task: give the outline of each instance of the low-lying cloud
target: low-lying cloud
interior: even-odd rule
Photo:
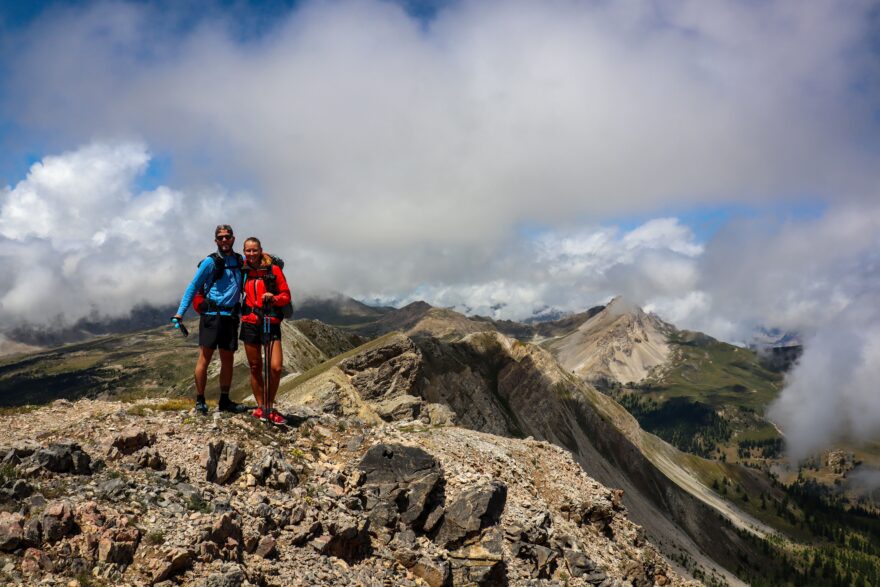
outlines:
[[[788,449],[794,459],[800,460],[836,441],[852,441],[861,442],[880,437],[880,396],[876,392],[876,383],[880,378],[880,316],[875,295],[852,302],[844,311],[835,314],[805,341],[805,350],[797,368],[792,371],[787,378],[785,390],[769,412],[770,417],[779,423],[786,437]]]

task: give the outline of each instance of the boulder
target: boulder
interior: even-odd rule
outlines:
[[[165,469],[166,464],[164,459],[159,452],[153,449],[147,449],[142,451],[138,455],[137,466],[140,468],[147,468],[159,471]]]
[[[19,464],[35,453],[42,446],[31,440],[26,440],[13,446],[0,447],[0,464],[5,465],[10,465],[14,466]]]
[[[584,553],[568,549],[563,550],[563,556],[570,573],[571,577],[582,577],[588,582],[592,584],[598,584],[602,582],[606,579],[606,574],[602,571],[598,569],[596,564],[588,557]]]
[[[432,456],[420,448],[394,444],[377,444],[370,448],[359,463],[358,468],[363,478],[362,490],[366,499],[366,508],[371,511],[371,519],[381,526],[392,526],[399,518],[402,523],[421,529],[421,522],[426,518],[438,499],[442,472],[438,463]]]
[[[60,540],[67,535],[72,532],[75,526],[74,521],[73,508],[70,502],[66,501],[58,501],[47,504],[40,521],[42,539],[47,543],[51,544]]]
[[[266,452],[263,457],[249,468],[248,473],[253,476],[255,481],[260,485],[284,491],[288,490],[295,486],[298,482],[298,478],[293,468],[283,457],[281,451],[273,449]]]
[[[276,553],[276,540],[271,536],[264,536],[257,545],[254,554],[265,559],[272,558]]]
[[[110,443],[112,447],[117,449],[121,454],[126,455],[132,454],[143,448],[151,445],[155,442],[156,438],[155,434],[149,434],[141,428],[129,428],[114,437]]]
[[[419,398],[410,395],[405,394],[384,400],[375,405],[374,408],[379,417],[386,421],[405,421],[415,419],[419,417],[423,403]]]
[[[204,587],[241,587],[247,578],[245,574],[239,567],[225,572],[215,573],[208,576],[203,583]]]
[[[36,450],[28,459],[29,463],[25,468],[30,472],[35,472],[41,470],[54,473],[68,473],[84,475],[91,474],[91,457],[83,451],[78,443],[71,441],[51,444],[47,447]]]
[[[100,483],[97,488],[97,494],[104,499],[110,501],[119,501],[123,499],[127,496],[129,488],[127,482],[122,479],[117,477],[118,478],[112,478]]]
[[[183,571],[191,566],[193,561],[193,552],[189,550],[177,548],[167,552],[164,556],[154,567],[151,577],[152,582],[156,583],[167,580]]]
[[[219,545],[225,544],[229,538],[233,539],[240,542],[242,539],[242,528],[238,519],[232,513],[224,513],[213,523],[209,531],[203,535],[203,540],[209,540]]]
[[[0,487],[0,500],[21,500],[29,496],[33,493],[33,487],[26,481],[22,479],[8,479]]]
[[[238,444],[222,440],[210,441],[203,451],[200,463],[206,470],[206,480],[220,484],[224,484],[232,479],[239,470],[244,460],[245,454]]]
[[[355,517],[338,511],[334,516],[322,523],[325,533],[312,541],[312,546],[322,555],[334,556],[347,562],[359,561],[370,548],[369,520]]]
[[[24,517],[19,513],[0,512],[0,551],[11,552],[19,548],[23,541],[24,537]]]
[[[35,575],[53,571],[53,565],[51,559],[44,551],[34,548],[28,548],[24,553],[21,565],[22,573],[26,575]]]
[[[415,564],[408,569],[416,576],[423,580],[431,587],[446,587],[450,585],[452,576],[450,562],[429,558],[423,556],[417,560]]]
[[[452,502],[447,504],[443,520],[437,532],[434,542],[445,548],[452,548],[488,527],[497,524],[506,504],[507,487],[502,483],[497,481],[467,490],[457,496]]]
[[[241,523],[232,513],[226,512],[221,515],[210,528],[202,532],[200,548],[203,557],[209,559],[220,558],[230,561],[241,561],[244,543]]]
[[[43,534],[41,520],[37,517],[32,517],[24,524],[23,531],[24,529],[23,543],[28,546],[40,546],[43,541]]]
[[[103,532],[99,540],[97,552],[98,561],[104,563],[112,563],[120,565],[127,565],[132,562],[140,540],[140,530],[133,526],[117,525],[117,527],[109,528]]]

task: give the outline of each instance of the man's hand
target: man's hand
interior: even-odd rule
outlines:
[[[183,319],[181,315],[176,314],[170,319],[175,328],[179,330],[184,337],[188,337],[188,331],[186,327],[183,323]]]
[[[262,302],[263,301],[264,306],[273,304],[275,296],[271,293],[267,292],[263,294]]]

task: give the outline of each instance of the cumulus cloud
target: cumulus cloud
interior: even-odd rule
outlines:
[[[18,37],[9,77],[16,91],[6,102],[6,111],[23,123],[71,137],[135,133],[163,152],[172,152],[184,173],[252,180],[280,212],[267,222],[274,234],[294,233],[323,250],[365,249],[382,256],[444,247],[474,249],[504,242],[522,222],[571,227],[573,221],[661,209],[673,204],[759,200],[806,192],[850,195],[873,180],[875,159],[861,146],[870,136],[874,74],[869,62],[851,57],[865,53],[870,2],[705,3],[696,1],[603,3],[557,0],[550,2],[454,2],[425,25],[391,2],[363,1],[305,2],[262,37],[241,41],[216,14],[188,27],[175,22],[174,9],[162,15],[144,4],[104,3],[48,15]]]
[[[150,156],[144,145],[135,143],[95,144],[35,162],[24,180],[0,192],[0,270],[6,277],[0,284],[0,323],[7,327],[25,323],[65,325],[92,314],[114,316],[125,314],[136,304],[168,304],[178,295],[195,268],[187,262],[211,251],[213,227],[239,215],[252,204],[247,196],[233,196],[217,189],[188,194],[162,186],[150,191],[136,191],[135,180],[145,171]]]
[[[702,250],[691,230],[672,217],[650,220],[628,231],[612,226],[586,228],[573,231],[546,231],[516,245],[495,250],[492,258],[482,262],[482,274],[469,276],[467,280],[422,284],[402,299],[378,295],[368,296],[381,301],[403,303],[423,299],[467,313],[475,313],[501,319],[523,319],[549,307],[569,311],[578,311],[620,295],[640,303],[647,303],[662,295],[685,295],[696,287],[698,258]]]

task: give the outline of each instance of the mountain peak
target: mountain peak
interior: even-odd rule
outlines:
[[[426,312],[434,308],[433,306],[426,302],[422,300],[418,300],[410,303],[400,308],[400,311],[417,312]]]
[[[616,296],[603,309],[585,321],[573,332],[544,345],[554,353],[565,367],[584,379],[594,381],[605,379],[625,383],[641,381],[654,369],[666,364],[671,353],[667,338],[671,326],[620,296]]]
[[[603,312],[614,316],[618,316],[628,314],[639,317],[648,315],[639,305],[638,305],[626,299],[623,296],[619,295],[613,298],[605,307]]]

